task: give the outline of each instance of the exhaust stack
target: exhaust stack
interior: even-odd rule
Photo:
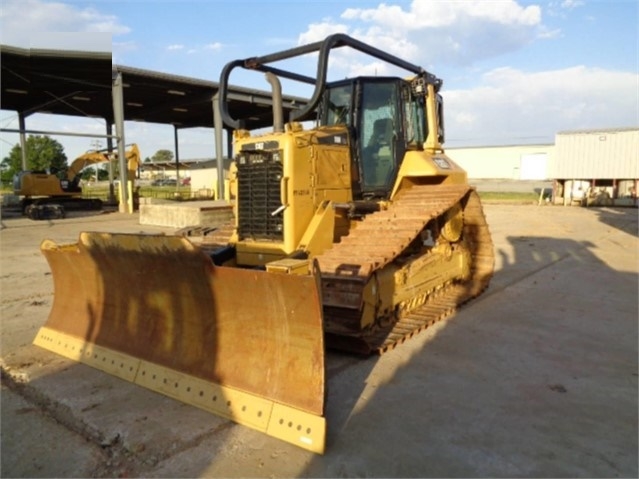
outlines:
[[[284,131],[283,114],[283,107],[281,83],[275,74],[266,71],[265,76],[271,86],[272,90],[273,114],[273,133],[280,133]]]

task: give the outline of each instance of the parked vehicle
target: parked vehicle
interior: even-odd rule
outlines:
[[[158,179],[154,180],[151,184],[151,186],[176,186],[177,184],[177,180],[172,178],[164,178],[162,179]]]

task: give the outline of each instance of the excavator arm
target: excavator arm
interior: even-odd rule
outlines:
[[[93,151],[89,151],[82,155],[76,158],[68,169],[67,178],[70,182],[74,182],[77,176],[86,167],[95,164],[112,161],[117,159],[117,153],[110,153],[106,150],[97,150]],[[127,161],[127,179],[131,182],[135,177],[136,172],[140,164],[140,152],[137,144],[132,144],[125,153]]]
[[[133,181],[135,178],[136,172],[140,165],[141,161],[141,157],[139,149],[137,144],[132,144],[129,149],[125,152],[125,156],[127,160],[127,177],[128,181]]]
[[[83,169],[88,166],[99,163],[108,162],[109,158],[108,154],[104,152],[90,151],[75,159],[67,171],[67,179],[71,182],[75,182],[76,178]]]

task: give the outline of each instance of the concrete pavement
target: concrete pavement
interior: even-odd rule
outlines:
[[[43,236],[70,241],[82,230],[171,232],[163,228],[139,225],[134,217],[73,218],[41,224],[21,219],[3,219],[1,270],[2,302],[2,477],[537,477],[637,477],[637,339],[639,250],[636,209],[485,205],[495,245],[498,269],[489,290],[449,321],[436,325],[385,356],[363,360],[330,352],[327,358],[329,439],[326,455],[318,456],[29,345],[48,313],[52,297],[48,267],[36,248]]]

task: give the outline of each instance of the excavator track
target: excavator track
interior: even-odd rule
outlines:
[[[328,326],[327,343],[329,347],[365,354],[376,353],[382,354],[400,344],[436,322],[449,317],[462,305],[480,294],[487,288],[493,273],[494,259],[493,245],[480,201],[476,192],[466,185],[419,185],[401,193],[388,209],[369,215],[339,243],[318,258],[322,274],[323,292],[327,293],[327,286],[331,285],[330,297],[335,298],[351,298],[359,296],[371,276],[398,258],[430,221],[440,217],[457,204],[463,205],[463,224],[462,237],[471,257],[470,278],[462,283],[443,284],[425,299],[424,303],[384,326],[377,324],[362,331],[352,332],[332,331],[331,325],[350,322],[354,329],[359,320],[359,311],[353,308],[324,305],[325,322]]]

